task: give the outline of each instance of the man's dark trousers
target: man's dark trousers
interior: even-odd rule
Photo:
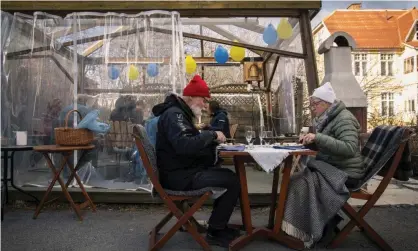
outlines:
[[[215,200],[213,210],[210,218],[208,223],[211,228],[218,229],[222,229],[226,227],[231,216],[240,194],[240,183],[238,178],[236,174],[232,171],[228,169],[224,168],[216,167],[212,168],[198,172],[194,177],[190,186],[190,189],[195,190],[201,189],[207,187],[216,187],[225,188],[228,190]]]

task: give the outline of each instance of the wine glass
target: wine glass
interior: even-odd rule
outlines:
[[[245,135],[247,142],[249,146],[249,148],[251,148],[250,146],[252,145],[251,143],[253,139],[254,137],[255,139],[255,132],[251,130],[248,131],[247,130]]]
[[[265,131],[265,141],[266,145],[270,145],[271,141],[272,139],[273,141],[273,132],[271,131]]]

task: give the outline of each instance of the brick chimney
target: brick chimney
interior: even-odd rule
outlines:
[[[361,3],[354,3],[352,4],[346,9],[351,10],[360,10],[362,5]]]

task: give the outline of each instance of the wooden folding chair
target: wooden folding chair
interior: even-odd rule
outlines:
[[[197,241],[204,250],[212,250],[204,238],[200,235],[196,225],[198,225],[193,215],[204,203],[207,200],[213,195],[213,191],[226,191],[222,188],[216,188],[210,187],[197,190],[187,191],[174,191],[163,188],[159,182],[157,165],[156,164],[156,153],[146,134],[144,127],[140,125],[135,125],[133,129],[133,135],[143,163],[149,177],[153,185],[153,194],[157,193],[161,198],[170,211],[150,232],[149,246],[149,250],[158,250],[183,226],[185,227],[187,232],[191,234],[193,238]],[[157,241],[157,235],[162,228],[174,215],[178,219],[175,224],[162,238]],[[197,199],[197,200],[190,208],[188,202]]]
[[[356,211],[351,205],[346,202],[342,209],[343,212],[350,218],[350,222],[337,234],[328,246],[330,248],[335,248],[341,244],[356,225],[366,235],[381,248],[382,250],[389,251],[393,250],[387,242],[364,220],[365,216],[375,204],[384,192],[395,173],[402,156],[405,147],[410,137],[410,131],[405,130],[401,143],[394,155],[390,156],[392,161],[389,168],[374,193],[368,193],[365,189],[360,189],[356,191],[351,191],[351,198],[359,199],[368,201],[361,207],[360,211]],[[376,173],[371,176],[372,178]]]

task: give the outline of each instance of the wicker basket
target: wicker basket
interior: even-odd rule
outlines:
[[[77,112],[79,115],[81,120],[83,118],[78,110],[71,110],[66,114],[65,121],[65,127],[58,127],[54,129],[55,133],[56,144],[58,145],[69,146],[75,146],[88,145],[93,141],[94,137],[93,132],[87,129],[69,128],[68,125],[68,121],[69,117],[73,112]]]

